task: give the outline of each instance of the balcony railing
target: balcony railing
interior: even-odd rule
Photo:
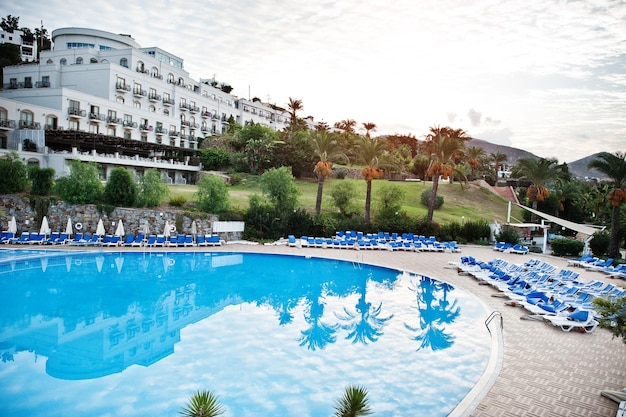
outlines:
[[[180,107],[181,110],[189,110],[190,106],[189,105],[185,103],[181,103],[179,107]]]
[[[166,106],[171,106],[175,104],[175,103],[173,99],[163,98],[163,105]]]
[[[204,125],[201,127],[201,131],[204,132],[210,132],[210,128],[211,127]]]
[[[35,87],[38,88],[49,88],[50,86],[50,82],[48,81],[38,81],[35,83]]]
[[[119,81],[116,85],[116,90],[119,92],[130,92],[131,88],[130,85],[128,85],[124,83],[119,83]]]
[[[42,128],[41,127],[40,123],[36,122],[28,121],[24,120],[20,120],[19,123],[19,129],[26,129],[39,130]]]
[[[9,129],[15,129],[16,125],[16,124],[15,120],[0,119],[0,128]]]
[[[189,109],[191,113],[198,113],[200,110],[200,108],[196,106],[190,106]]]
[[[201,114],[201,117],[204,118],[209,118],[211,117],[211,113],[207,111],[203,111]]]
[[[138,88],[134,88],[133,91],[133,95],[137,97],[145,97],[147,94],[146,90]]]
[[[150,93],[148,97],[148,99],[152,102],[156,102],[161,101],[161,96],[157,94],[153,93]]]
[[[170,130],[168,134],[169,134],[170,137],[176,137],[180,136],[180,132],[174,130]]]
[[[150,71],[140,67],[138,67],[137,66],[136,71],[140,73],[149,74],[150,72]]]
[[[103,121],[106,119],[105,115],[97,113],[90,113],[89,115],[89,119],[95,121]]]
[[[137,122],[134,122],[130,120],[124,120],[123,123],[123,127],[128,128],[135,128],[138,126]]]
[[[156,78],[161,80],[163,79],[163,75],[154,73],[150,75],[154,78]]]
[[[108,117],[107,119],[107,123],[112,124],[118,124],[118,125],[122,123],[122,119],[117,117]]]
[[[165,128],[157,126],[155,129],[155,133],[159,135],[162,135],[167,133],[167,130]]]
[[[74,108],[70,107],[69,109],[68,107],[68,115],[75,117],[86,117],[86,111],[78,108]]]
[[[138,126],[141,131],[152,131],[153,129],[151,125],[145,124],[142,124]]]

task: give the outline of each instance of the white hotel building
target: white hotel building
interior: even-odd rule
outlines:
[[[0,154],[15,151],[30,164],[54,168],[57,177],[69,174],[68,162],[74,159],[96,162],[100,166],[102,179],[106,180],[112,167],[124,166],[139,177],[146,169],[157,168],[167,182],[179,184],[194,183],[201,168],[198,156],[198,139],[226,132],[230,123],[258,123],[280,131],[290,122],[286,110],[254,101],[239,98],[223,91],[211,80],[192,80],[183,67],[183,59],[156,47],[142,48],[132,37],[86,28],[63,28],[52,31],[53,50],[41,52],[39,61],[4,68],[4,84],[0,96]]]

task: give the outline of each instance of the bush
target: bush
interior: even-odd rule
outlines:
[[[342,216],[347,217],[353,214],[351,208],[356,197],[357,193],[356,187],[353,182],[343,181],[334,185],[330,191],[330,196],[336,208],[338,209]]]
[[[169,194],[169,189],[156,169],[149,169],[145,174],[140,181],[137,199],[137,204],[141,207],[157,207],[161,205],[164,200]]]
[[[276,209],[280,212],[292,211],[296,208],[298,203],[297,199],[299,191],[295,184],[294,178],[289,167],[281,167],[267,170],[260,176],[259,185],[263,193],[270,201]]]
[[[117,206],[128,207],[132,207],[135,203],[137,196],[137,187],[131,175],[127,169],[120,167],[113,169],[104,190],[104,197],[105,203]]]
[[[102,184],[98,175],[98,168],[96,164],[92,162],[85,163],[78,160],[74,160],[70,162],[70,175],[57,180],[53,190],[66,202],[77,204],[93,204],[99,202],[102,194]]]
[[[53,168],[40,168],[37,166],[32,166],[28,168],[28,176],[31,181],[31,194],[42,196],[46,196],[50,195],[53,187],[54,181],[53,182],[55,171]]]
[[[187,201],[186,197],[182,195],[176,195],[178,196],[174,196],[169,200],[169,204],[176,207],[182,207]]]
[[[556,238],[551,241],[552,254],[556,256],[580,256],[584,248],[584,243],[580,241],[574,239],[560,238]]]
[[[333,170],[333,176],[337,179],[345,179],[347,175],[348,171],[344,168],[340,168]]]
[[[593,255],[597,257],[603,257],[607,255],[609,250],[610,242],[610,237],[609,233],[605,232],[597,232],[593,234],[593,239],[591,239],[589,243],[589,247]]]
[[[471,242],[488,241],[490,236],[491,231],[489,224],[486,220],[479,220],[475,221],[465,221],[461,228],[460,235],[466,242]]]
[[[521,238],[520,234],[518,230],[512,227],[506,226],[502,226],[500,233],[495,235],[496,241],[514,244],[518,244]]]
[[[220,213],[229,210],[229,198],[227,186],[223,178],[216,175],[206,175],[202,175],[197,185],[198,189],[196,196],[198,200],[198,207],[203,211],[209,213]]]
[[[406,195],[405,191],[398,186],[393,184],[385,184],[377,191],[378,210],[377,217],[380,219],[396,217],[401,210],[402,203]]]
[[[203,166],[206,170],[217,170],[224,169],[230,166],[231,162],[231,154],[227,151],[223,149],[215,148],[206,148],[201,151],[201,159]]]
[[[23,161],[19,157],[17,153],[11,152],[4,158],[0,158],[0,178],[3,178],[0,182],[0,194],[10,194],[24,191],[26,189],[28,182],[27,168]]]
[[[420,200],[423,205],[427,207],[429,203],[431,191],[429,188],[429,190],[425,190],[421,193]],[[440,195],[436,195],[435,207],[433,208],[437,209],[441,208],[444,203],[444,197]]]

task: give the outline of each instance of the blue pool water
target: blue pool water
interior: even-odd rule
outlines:
[[[178,252],[123,253],[99,252],[86,254],[43,252],[17,258],[0,256],[0,406],[6,416],[143,416],[147,415],[176,416],[195,391],[209,389],[217,395],[226,409],[225,416],[332,416],[334,403],[349,383],[366,386],[376,416],[446,416],[465,396],[484,372],[490,356],[490,336],[484,324],[487,312],[474,296],[440,281],[395,270],[348,262],[301,257],[242,253]]]

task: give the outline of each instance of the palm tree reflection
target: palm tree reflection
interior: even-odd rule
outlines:
[[[304,346],[306,345],[309,350],[324,349],[329,343],[334,343],[336,339],[335,333],[340,325],[329,325],[321,322],[324,311],[324,302],[319,300],[322,298],[321,291],[317,291],[317,296],[310,297],[310,304],[308,310],[305,314],[305,320],[310,326],[308,329],[301,331],[302,335],[299,339],[300,346]]]
[[[420,283],[416,286],[413,282],[413,288],[409,288],[416,293],[417,307],[419,314],[419,327],[410,325],[405,322],[405,327],[411,331],[419,333],[412,339],[420,343],[418,350],[429,347],[433,350],[437,350],[449,348],[454,342],[454,336],[445,332],[445,325],[453,323],[458,317],[460,313],[460,310],[455,299],[451,304],[447,297],[448,292],[454,288],[448,284],[431,279],[427,277],[421,277]],[[441,291],[442,295],[440,299],[437,297]]]

